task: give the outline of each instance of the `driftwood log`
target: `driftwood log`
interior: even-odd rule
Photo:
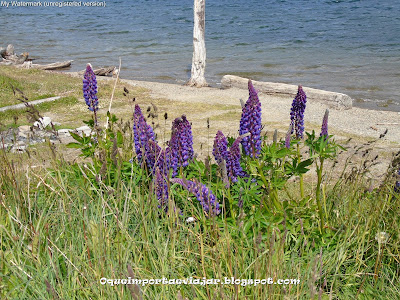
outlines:
[[[71,66],[73,60],[67,60],[69,61],[58,62],[44,65],[38,64],[31,64],[31,68],[34,68],[44,70],[53,70],[65,68]]]
[[[116,74],[117,70],[118,69],[114,66],[107,66],[102,68],[93,70],[94,74],[97,76],[111,76]],[[83,70],[78,72],[79,75],[84,75],[85,71],[86,70]]]
[[[65,68],[71,66],[72,60],[65,61],[42,65],[42,64],[32,64],[33,59],[29,58],[29,53],[25,52],[20,55],[15,54],[14,46],[10,44],[6,49],[0,48],[0,56],[4,60],[0,61],[0,65],[13,65],[18,66],[24,68],[34,68],[44,70],[55,70]]]
[[[322,102],[333,108],[341,110],[342,109],[352,109],[352,98],[345,94],[338,93],[321,90],[305,87],[303,87],[308,99]],[[295,97],[298,87],[299,86],[280,83],[264,82],[256,81],[252,81],[255,88],[261,92],[271,95],[281,95],[286,96]],[[248,80],[249,79],[231,75],[224,75],[221,81],[222,88],[238,87],[237,88],[247,89],[248,85]]]

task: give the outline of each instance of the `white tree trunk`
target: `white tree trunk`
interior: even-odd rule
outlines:
[[[187,84],[187,85],[191,86],[202,87],[208,85],[204,77],[206,62],[205,32],[205,0],[194,0],[194,19],[193,42],[193,53],[191,73],[191,77]]]

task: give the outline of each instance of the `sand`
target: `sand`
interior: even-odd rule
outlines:
[[[377,138],[388,128],[388,132],[383,140],[389,143],[393,141],[396,145],[400,139],[400,114],[397,112],[370,110],[353,107],[352,109],[346,110],[338,110],[330,108],[329,121],[329,126],[330,132],[343,136],[358,136],[362,138]],[[130,80],[123,80],[121,81],[134,86],[139,86],[149,89],[152,97],[157,98],[162,98],[189,103],[198,102],[205,104],[214,103],[240,106],[240,99],[247,100],[248,96],[248,91],[243,89],[234,88],[224,89],[212,88],[208,87],[202,88],[197,88],[173,84],[149,82]],[[290,110],[293,98],[288,97],[272,96],[259,93],[259,97],[262,105],[262,117],[263,121],[272,122],[288,127]],[[316,126],[320,126],[325,111],[329,105],[316,101],[308,101],[305,114],[305,122]]]
[[[339,164],[345,165],[347,158],[351,157],[351,166],[360,167],[366,160],[374,162],[368,173],[368,177],[373,177],[377,183],[383,179],[394,154],[400,150],[400,116],[399,112],[371,110],[354,107],[347,110],[338,110],[330,107],[326,103],[308,99],[305,114],[305,131],[315,130],[319,136],[323,116],[326,109],[329,108],[329,134],[334,134],[336,140],[348,150],[338,157]],[[235,87],[224,89],[209,87],[198,88],[174,84],[121,79],[129,90],[129,86],[142,87],[148,90],[151,98],[161,100],[165,99],[188,104],[184,112],[192,122],[192,129],[194,133],[194,143],[195,149],[201,158],[211,154],[213,138],[218,130],[222,130],[224,134],[234,137],[238,136],[238,130],[241,110],[240,99],[245,101],[249,98],[247,89],[240,89]],[[260,92],[259,96],[262,106],[262,123],[265,131],[271,139],[274,130],[277,129],[281,138],[286,133],[290,123],[290,113],[293,97],[285,96],[272,96]],[[219,104],[230,106],[231,117],[226,110],[216,110],[214,105],[209,108],[198,112],[193,108],[200,105]],[[116,79],[104,77],[98,77],[99,81]],[[210,118],[210,128],[207,133],[206,122]],[[372,160],[378,155],[379,159]]]

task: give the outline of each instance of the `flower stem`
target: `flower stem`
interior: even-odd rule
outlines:
[[[268,193],[270,200],[270,205],[272,205],[277,209],[279,210],[282,209],[281,202],[280,204],[277,191],[274,187],[272,190],[269,182],[266,178],[261,167],[260,161],[256,160],[257,161],[258,173],[260,175],[261,179],[262,180],[266,190]]]
[[[304,175],[300,174],[300,193],[302,200],[304,197],[304,185],[303,176]],[[298,143],[297,145],[297,149],[298,163],[300,163],[301,162],[300,147]]]
[[[323,165],[324,159],[320,157],[320,166],[317,165],[317,183],[316,196],[316,200],[318,208],[318,211],[320,219],[320,230],[322,234],[324,231],[324,217],[322,209],[321,201],[320,196],[322,179],[322,175]]]

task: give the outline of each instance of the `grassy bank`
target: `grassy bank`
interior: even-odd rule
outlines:
[[[44,144],[27,153],[15,154],[0,150],[0,299],[272,299],[397,299],[400,295],[400,196],[394,189],[399,161],[395,156],[386,179],[372,189],[366,175],[377,159],[368,155],[369,144],[359,144],[359,152],[367,152],[352,165],[351,156],[342,157],[335,145],[334,137],[329,137],[329,144],[322,138],[305,136],[305,142],[294,140],[288,149],[284,139],[263,139],[259,159],[242,155],[241,166],[249,175],[227,184],[222,172],[213,159],[206,161],[195,158],[185,167],[180,168],[178,177],[200,181],[212,191],[221,205],[221,213],[212,217],[204,210],[194,195],[172,181],[168,185],[169,197],[166,205],[157,196],[157,184],[150,166],[137,158],[132,127],[132,97],[136,98],[147,118],[147,123],[153,127],[162,148],[170,137],[172,119],[189,110],[188,116],[200,114],[218,106],[192,105],[151,98],[146,90],[130,87],[128,93],[118,84],[113,111],[118,119],[113,119],[108,130],[104,129],[93,138],[78,139],[73,147],[87,155],[78,162],[65,158],[65,148]],[[70,97],[75,97],[77,102],[68,107],[51,105],[46,112],[73,127],[92,117],[80,95],[80,79]],[[237,284],[148,285],[102,284],[100,279],[125,279],[129,277],[139,279],[219,279],[223,282],[233,277],[242,280]],[[299,176],[315,172],[315,166],[320,167],[321,157],[326,159],[319,186],[315,180],[304,181],[304,196],[300,190]],[[214,139],[215,132],[199,117],[193,124],[204,124],[193,130],[193,135],[202,135],[203,140]],[[99,82],[99,98],[109,101],[113,82]],[[235,113],[236,107],[220,106],[219,110],[226,109],[226,118],[238,127],[240,115]],[[300,280],[287,284],[256,284],[246,280],[269,279],[276,282],[280,279]],[[104,122],[107,109],[99,109],[99,119]],[[297,145],[302,148],[299,166]],[[321,149],[334,151],[324,155]],[[236,136],[228,141],[230,148]],[[195,221],[188,223],[188,217],[194,217]],[[335,161],[345,161],[340,167]],[[65,81],[78,79],[63,77]]]

